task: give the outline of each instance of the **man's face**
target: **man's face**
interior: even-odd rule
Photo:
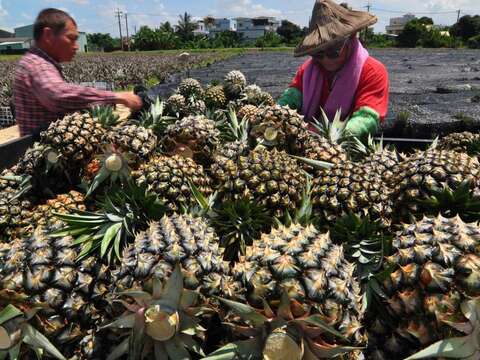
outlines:
[[[349,52],[349,39],[348,39],[338,44],[334,45],[332,49],[328,49],[318,54],[313,55],[313,58],[316,63],[320,65],[326,70],[330,72],[335,72],[342,68],[348,58]]]
[[[58,34],[54,35],[53,31],[48,34],[48,31],[46,37],[48,41],[51,54],[50,54],[56,61],[61,62],[67,62],[71,61],[74,57],[79,48],[77,41],[79,36],[77,27],[70,19],[66,24],[65,29]]]

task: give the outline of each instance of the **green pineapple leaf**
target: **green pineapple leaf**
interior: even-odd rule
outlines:
[[[1,311],[0,312],[0,325],[16,317],[23,315],[23,312],[14,306],[10,304],[9,304]]]
[[[21,327],[23,335],[23,342],[31,346],[35,350],[44,350],[57,359],[62,360],[67,360],[52,343],[42,334],[28,323],[23,323]]]
[[[268,319],[251,306],[230,300],[219,298],[218,299],[222,302],[229,307],[241,317],[250,324],[255,327],[260,327],[268,321]]]
[[[431,345],[425,349],[409,357],[404,360],[412,360],[439,357],[443,357],[459,359],[476,359],[480,354],[480,349],[477,349],[474,343],[474,339],[470,339],[467,337],[458,337],[439,341]]]
[[[210,354],[202,360],[225,360],[248,359],[255,359],[255,353],[261,356],[262,350],[260,339],[255,338],[251,339],[230,343],[224,346]]]

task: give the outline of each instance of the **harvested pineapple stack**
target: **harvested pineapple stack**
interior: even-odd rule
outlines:
[[[363,146],[348,134],[339,116],[307,124],[299,112],[275,104],[271,96],[238,71],[229,72],[222,81],[203,85],[191,78],[182,81],[175,92],[164,101],[158,100],[135,118],[120,122],[110,107],[69,115],[51,125],[15,166],[0,173],[0,357],[20,346],[20,359],[31,359],[41,352],[58,359],[147,358],[215,358],[318,359],[340,356],[346,359],[401,359],[443,339],[473,332],[468,309],[480,296],[479,164],[476,155],[478,134],[456,134],[439,140],[438,147],[406,156],[371,140]]]

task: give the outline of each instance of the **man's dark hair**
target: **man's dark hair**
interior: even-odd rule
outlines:
[[[48,8],[41,11],[38,15],[33,26],[33,32],[34,40],[37,41],[41,38],[44,28],[48,27],[52,29],[55,35],[59,34],[65,29],[66,25],[69,20],[76,24],[75,20],[66,12],[58,9],[52,8]]]

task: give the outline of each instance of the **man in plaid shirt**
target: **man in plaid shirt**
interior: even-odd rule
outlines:
[[[20,61],[16,68],[13,88],[16,117],[21,136],[37,134],[48,127],[50,123],[62,117],[67,113],[84,109],[97,104],[122,104],[136,111],[142,107],[142,100],[136,95],[129,92],[116,93],[67,83],[64,78],[59,63],[72,61],[78,49],[78,33],[77,26],[73,18],[63,11],[55,9],[45,9],[40,12],[34,24],[34,35],[35,45]]]

